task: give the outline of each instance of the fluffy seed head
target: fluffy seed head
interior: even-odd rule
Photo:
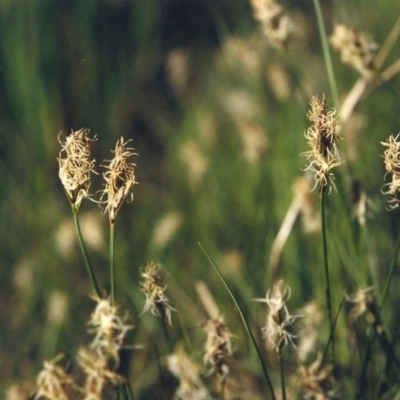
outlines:
[[[251,3],[253,10],[254,17],[262,24],[263,30],[271,45],[280,49],[283,49],[287,47],[288,41],[293,31],[293,25],[292,21],[285,13],[282,7],[278,4],[276,0],[251,0]]]
[[[38,390],[33,400],[39,399],[42,397],[51,399],[64,400],[68,400],[70,391],[72,390],[74,383],[73,379],[66,373],[62,367],[55,364],[64,356],[60,355],[50,361],[45,361],[43,370],[39,374],[36,382]]]
[[[163,278],[160,272],[160,265],[152,263],[149,263],[141,274],[144,280],[141,284],[143,293],[145,293],[146,299],[142,314],[149,311],[154,315],[161,318],[166,323],[170,326],[172,326],[172,321],[171,314],[174,309],[169,303],[169,300],[165,294],[166,288],[167,288],[163,283]]]
[[[210,368],[210,373],[216,372],[220,375],[221,379],[225,379],[229,371],[227,360],[233,353],[231,339],[233,335],[232,334],[224,323],[221,317],[217,319],[210,319],[204,324],[204,329],[207,334],[207,338],[205,346],[204,363]]]
[[[331,45],[340,52],[341,60],[342,62],[350,65],[362,74],[369,74],[374,68],[373,60],[378,46],[367,34],[358,32],[342,24],[335,24],[333,33],[330,38]]]
[[[263,337],[268,338],[274,347],[279,347],[290,343],[294,346],[293,339],[297,337],[297,336],[289,332],[288,328],[290,327],[299,316],[290,315],[286,306],[286,302],[291,296],[291,288],[281,280],[273,286],[272,290],[268,290],[265,298],[260,298],[254,299],[255,301],[267,303],[268,307],[266,326],[262,328]]]
[[[64,143],[59,140],[62,147],[58,157],[59,167],[59,176],[62,183],[68,199],[75,209],[79,210],[83,198],[90,197],[88,192],[90,185],[90,173],[94,171],[94,166],[95,160],[90,159],[90,152],[91,144],[96,140],[96,136],[92,139],[88,137],[89,129],[81,129],[71,133],[66,139]]]
[[[307,114],[307,118],[315,124],[305,132],[305,137],[311,150],[302,154],[311,162],[306,168],[314,173],[315,184],[314,188],[318,186],[321,192],[328,184],[334,185],[333,181],[334,177],[330,170],[342,164],[339,155],[336,144],[340,139],[336,131],[337,122],[336,121],[336,110],[326,111],[326,105],[325,96],[320,97],[314,96],[310,102],[311,108]]]
[[[97,305],[89,320],[88,325],[92,328],[89,328],[89,332],[94,333],[95,337],[90,346],[91,348],[96,350],[101,356],[114,361],[116,368],[119,364],[119,352],[124,347],[125,337],[128,331],[134,328],[132,325],[127,325],[128,314],[120,315],[119,308],[115,303],[112,305],[109,299],[103,299],[95,297]]]
[[[175,400],[184,400],[188,399],[197,400],[208,400],[211,398],[199,375],[199,366],[191,361],[182,348],[180,348],[167,357],[167,365],[169,370],[175,377],[179,379],[179,386],[177,389],[173,398]]]
[[[131,191],[134,185],[137,184],[135,177],[135,169],[136,165],[130,161],[131,157],[135,155],[132,148],[127,147],[130,140],[124,142],[123,136],[121,139],[117,141],[114,152],[114,158],[104,167],[108,170],[103,175],[105,182],[105,186],[102,192],[101,201],[106,204],[104,212],[108,212],[110,223],[113,224],[117,214],[125,199],[129,196],[130,200],[133,201],[133,194]],[[103,197],[107,197],[107,200],[102,201]]]
[[[392,181],[384,185],[381,190],[383,194],[388,196],[388,209],[393,210],[399,206],[400,198],[400,142],[398,139],[400,135],[399,133],[395,138],[392,134],[388,139],[387,142],[381,142],[381,144],[387,148],[383,154],[385,166],[387,171],[385,175],[391,175]]]

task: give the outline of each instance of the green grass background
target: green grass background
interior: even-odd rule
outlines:
[[[90,286],[76,245],[63,256],[59,249],[61,227],[72,222],[69,206],[58,177],[59,134],[86,127],[98,138],[93,152],[98,163],[111,157],[110,150],[121,135],[130,140],[137,153],[137,181],[134,203],[124,205],[116,222],[117,297],[131,313],[137,328],[131,339],[138,343],[154,343],[163,333],[150,315],[139,316],[144,300],[139,284],[140,268],[150,261],[159,262],[165,267],[172,305],[179,311],[190,338],[194,357],[200,360],[205,337],[200,325],[206,316],[193,289],[197,280],[206,281],[233,333],[237,334],[236,349],[255,376],[260,372],[237,313],[226,290],[199,247],[200,242],[226,275],[256,334],[266,318],[264,308],[250,299],[263,296],[272,283],[268,279],[268,261],[272,244],[293,197],[292,183],[301,175],[307,161],[298,155],[308,149],[303,134],[309,125],[305,117],[311,95],[326,93],[328,106],[333,106],[312,2],[282,1],[300,27],[285,54],[269,47],[246,1],[222,0],[43,1],[2,1],[0,10],[0,390],[15,382],[32,381],[45,360],[63,351],[72,357],[78,345],[90,341],[85,325],[94,304],[89,298]],[[332,192],[327,201],[327,226],[334,308],[338,307],[343,292],[368,285],[368,251],[382,288],[392,257],[399,228],[399,212],[386,212],[386,199],[380,194],[384,173],[381,141],[400,131],[400,81],[397,77],[367,95],[356,109],[360,125],[344,126],[340,150],[346,164],[336,171],[337,192]],[[305,234],[298,220],[284,249],[278,272],[292,288],[291,309],[295,310],[308,301],[316,300],[324,310],[324,284],[320,236]],[[398,0],[322,1],[326,28],[330,35],[335,20],[369,32],[381,45],[400,13]],[[148,389],[158,378],[154,353],[150,345],[134,356],[131,381],[138,398],[153,398]],[[358,368],[362,360],[353,358],[346,337],[345,311],[338,321],[338,350],[343,391],[352,398],[358,386],[350,372]],[[85,201],[80,212],[98,218],[105,241],[90,253],[102,287],[108,288],[107,219],[95,204]],[[352,213],[350,183],[355,179],[361,180],[374,207],[367,222],[368,238],[365,243]],[[247,162],[240,129],[244,121],[262,130],[267,146],[254,163]],[[399,274],[396,270],[384,316],[398,349],[398,294]],[[332,55],[340,100],[351,89],[359,74],[340,63],[338,54]],[[180,226],[163,246],[153,245],[156,226],[169,212],[179,216]],[[60,326],[53,326],[48,318],[49,299],[56,290],[67,296],[67,314]],[[278,98],[270,79],[272,66],[285,73],[289,92]],[[186,71],[177,75],[184,81],[180,87],[171,78],[171,53],[178,51],[186,62]],[[174,344],[183,340],[182,327],[176,314],[171,337]],[[398,377],[392,372],[385,377],[382,392],[398,386]],[[198,155],[204,168],[197,180],[190,174]],[[400,53],[400,43],[396,44],[385,66],[396,60]],[[250,52],[242,54],[231,45],[234,37]],[[101,178],[94,177],[93,190],[102,188]],[[377,389],[379,372],[370,385]],[[247,65],[254,59],[257,67]]]

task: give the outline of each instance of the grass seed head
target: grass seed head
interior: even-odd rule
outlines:
[[[110,299],[103,299],[95,297],[97,304],[95,310],[92,314],[88,323],[90,327],[89,332],[94,333],[95,337],[91,344],[91,348],[96,350],[101,355],[108,359],[113,360],[117,369],[120,362],[119,352],[124,346],[126,333],[134,327],[125,323],[129,317],[127,313],[123,315],[119,312],[119,307],[115,304],[111,304]]]
[[[389,210],[393,210],[399,206],[400,198],[400,142],[398,139],[400,135],[399,133],[395,138],[392,134],[387,140],[387,142],[381,142],[381,144],[387,148],[384,153],[384,163],[386,168],[386,172],[385,177],[387,174],[391,175],[392,181],[384,185],[381,190],[383,194],[388,196]]]
[[[160,265],[152,263],[149,263],[141,274],[144,280],[141,284],[143,293],[145,293],[146,299],[142,314],[149,311],[154,315],[161,318],[166,323],[170,326],[172,326],[172,311],[176,310],[169,304],[169,300],[165,293],[167,287],[163,283],[163,277],[160,272]]]
[[[291,343],[294,347],[294,343],[293,341],[297,336],[293,334],[289,331],[290,326],[292,325],[299,316],[290,315],[285,302],[291,297],[291,288],[281,280],[273,286],[272,290],[268,290],[265,298],[257,298],[255,301],[267,303],[268,306],[267,319],[266,325],[262,329],[263,337],[268,339],[275,348]]]
[[[279,49],[286,49],[290,37],[293,31],[293,22],[286,14],[283,8],[278,4],[276,0],[251,0],[251,4],[254,16],[262,25],[263,31],[265,35],[268,39],[271,45]]]
[[[66,373],[62,367],[56,364],[62,357],[62,354],[50,361],[44,361],[44,368],[39,374],[36,382],[38,390],[33,400],[39,399],[42,397],[50,399],[65,400],[69,400],[69,395],[74,385],[74,380]]]
[[[326,111],[326,106],[325,95],[321,98],[317,96],[313,96],[310,103],[311,108],[307,114],[307,118],[315,124],[305,132],[305,137],[311,150],[302,154],[311,161],[305,170],[309,170],[314,173],[315,184],[314,188],[318,186],[321,192],[327,186],[331,185],[334,186],[332,169],[342,164],[339,155],[336,144],[340,139],[337,133],[336,110]]]
[[[133,198],[133,194],[131,191],[134,185],[137,184],[135,177],[135,169],[136,165],[130,161],[132,156],[136,155],[132,148],[126,147],[130,140],[124,142],[123,136],[116,142],[116,146],[114,152],[114,158],[104,167],[108,170],[103,175],[105,182],[105,186],[102,192],[101,199],[102,203],[106,204],[104,212],[108,212],[110,223],[113,224],[117,214],[124,201],[128,197],[132,202]],[[107,200],[102,201],[103,197],[107,197]]]
[[[378,48],[377,44],[365,33],[358,32],[342,24],[335,24],[333,33],[330,38],[330,42],[333,47],[340,52],[341,61],[351,66],[364,75],[371,73],[375,67],[373,62],[377,48]]]
[[[217,319],[210,319],[204,324],[204,329],[207,334],[207,338],[204,349],[205,350],[204,359],[205,365],[209,367],[210,373],[217,372],[223,381],[229,373],[229,368],[227,360],[231,356],[233,352],[231,340],[232,334],[224,323],[221,317]]]
[[[60,140],[62,147],[58,158],[59,166],[59,176],[62,183],[68,199],[75,209],[79,210],[81,203],[84,198],[89,197],[88,191],[90,186],[90,175],[94,170],[94,166],[95,160],[90,158],[91,154],[90,151],[92,143],[96,141],[96,137],[92,138],[88,137],[89,129],[81,129],[71,133],[63,144]]]
[[[167,361],[167,366],[169,370],[179,381],[179,386],[176,391],[173,398],[175,400],[184,400],[188,399],[197,400],[210,400],[211,398],[200,377],[200,369],[198,365],[191,361],[182,348],[178,348],[174,353],[168,356]]]

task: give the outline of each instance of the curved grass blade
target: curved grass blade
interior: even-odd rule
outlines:
[[[276,400],[276,398],[273,387],[272,382],[270,378],[266,367],[264,363],[260,352],[253,334],[252,333],[243,312],[234,295],[229,285],[216,265],[208,254],[203,247],[199,241],[199,246],[211,264],[214,268],[224,284],[232,299],[240,315],[242,321],[247,333],[250,338],[255,349],[259,360],[270,391],[273,400]]]

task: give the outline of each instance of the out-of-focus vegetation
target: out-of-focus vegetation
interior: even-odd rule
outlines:
[[[201,363],[205,334],[201,325],[208,316],[194,289],[200,280],[206,283],[234,336],[235,352],[243,379],[265,395],[268,391],[238,313],[220,279],[197,244],[201,242],[229,282],[257,338],[277,389],[280,385],[275,351],[263,346],[260,329],[265,323],[265,308],[251,300],[263,296],[278,278],[283,278],[293,291],[289,305],[294,312],[309,302],[325,313],[325,289],[318,215],[318,192],[309,195],[310,214],[297,219],[277,263],[270,260],[273,244],[287,212],[300,187],[306,160],[299,155],[308,150],[303,134],[309,125],[306,116],[311,96],[325,94],[329,108],[335,106],[329,86],[314,9],[311,2],[286,1],[281,3],[293,20],[294,30],[286,50],[270,47],[246,0],[211,0],[5,1],[0,2],[0,168],[1,174],[0,197],[0,391],[17,382],[33,382],[44,361],[62,352],[72,358],[78,346],[89,341],[86,324],[94,306],[90,285],[77,244],[69,205],[58,177],[59,132],[61,141],[71,131],[86,127],[99,138],[93,147],[98,172],[120,135],[129,140],[138,154],[134,203],[123,205],[116,222],[115,254],[119,303],[130,311],[135,328],[131,336],[132,343],[144,346],[133,352],[131,371],[133,390],[137,399],[162,398],[157,353],[161,361],[169,351],[157,319],[148,314],[140,315],[145,300],[140,288],[140,271],[150,260],[162,264],[173,308],[173,329],[169,330],[172,345],[182,344],[194,359]],[[334,310],[336,314],[344,293],[376,283],[383,289],[399,231],[399,211],[387,212],[387,200],[381,193],[384,173],[382,140],[400,131],[400,77],[396,77],[368,91],[342,129],[339,149],[346,164],[335,170],[337,190],[327,197],[327,228]],[[322,4],[326,30],[330,36],[335,21],[369,32],[378,45],[384,42],[400,14],[398,0],[362,1],[339,0]],[[336,328],[337,376],[344,398],[355,398],[366,345],[366,327],[361,323],[349,328],[347,304],[340,312]],[[96,204],[85,201],[80,212],[83,233],[102,287],[108,288],[108,221]],[[398,367],[385,364],[387,353],[376,344],[368,389],[372,399],[399,388]],[[392,340],[393,354],[400,357],[397,314],[399,275],[396,269],[383,318]],[[341,62],[337,52],[331,52],[340,104],[347,96],[360,74]],[[358,181],[367,195],[366,229],[361,229],[353,211],[352,190]],[[295,353],[286,352],[288,392],[297,393],[299,381]],[[391,65],[400,55],[400,44],[396,42],[383,67]],[[329,325],[321,322],[321,350],[327,342]],[[92,191],[102,189],[100,176],[93,178]],[[176,382],[170,381],[167,394],[170,398]]]

